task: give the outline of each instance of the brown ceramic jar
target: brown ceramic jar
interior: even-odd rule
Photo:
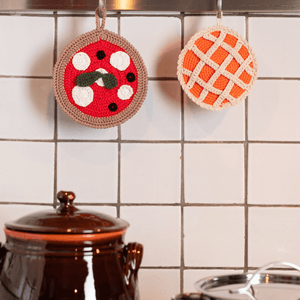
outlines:
[[[143,252],[143,246],[134,242],[124,246],[123,237],[129,225],[126,221],[114,218],[107,215],[78,209],[72,204],[76,196],[71,192],[58,192],[58,198],[61,205],[55,210],[47,210],[31,214],[14,221],[5,224],[6,242],[0,250],[0,300],[115,300],[139,300],[137,281],[137,273],[141,263]]]

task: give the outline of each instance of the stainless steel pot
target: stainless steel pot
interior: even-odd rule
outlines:
[[[290,263],[282,262],[275,262],[267,265],[261,268],[253,274],[254,273],[228,275],[216,277],[208,277],[196,282],[195,287],[198,293],[194,293],[177,295],[173,300],[300,300],[300,276],[284,275],[286,274],[261,273],[270,268],[284,265],[300,271],[300,267]]]

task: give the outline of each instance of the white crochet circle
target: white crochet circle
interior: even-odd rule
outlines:
[[[121,71],[124,71],[130,64],[130,58],[128,54],[124,52],[120,51],[113,53],[110,58],[110,64],[115,68]]]
[[[122,85],[119,89],[117,93],[118,97],[122,100],[126,100],[130,99],[133,94],[133,90],[131,86],[127,85]]]
[[[80,71],[86,70],[89,66],[91,62],[90,58],[87,54],[83,52],[78,52],[80,53],[75,54],[72,60],[72,65],[73,63],[74,68]]]
[[[75,86],[72,91],[72,96],[76,104],[82,107],[85,107],[89,105],[93,100],[93,99],[94,94],[92,88],[88,87],[83,87]]]
[[[95,81],[98,86],[103,87],[104,87],[104,83],[101,77],[100,79],[99,79],[96,81]],[[105,69],[99,68],[100,69],[95,70],[103,74],[107,74],[108,73]]]

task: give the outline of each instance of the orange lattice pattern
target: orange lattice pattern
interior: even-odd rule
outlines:
[[[203,107],[214,110],[218,110],[235,105],[240,102],[247,96],[257,77],[257,64],[255,56],[252,50],[246,41],[237,33],[230,29],[220,26],[215,26],[194,36],[183,50],[179,58],[177,75],[184,90],[193,101]]]

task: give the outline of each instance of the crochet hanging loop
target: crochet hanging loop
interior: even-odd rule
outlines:
[[[99,5],[96,10],[95,12],[96,20],[96,27],[98,31],[99,31],[103,30],[105,26],[106,16],[106,7],[105,0],[99,0]],[[102,18],[102,21],[100,25],[100,22],[100,18]]]
[[[217,10],[216,14],[217,20],[217,25],[221,25],[222,21],[223,12],[222,11],[222,0],[216,0],[217,2]]]

